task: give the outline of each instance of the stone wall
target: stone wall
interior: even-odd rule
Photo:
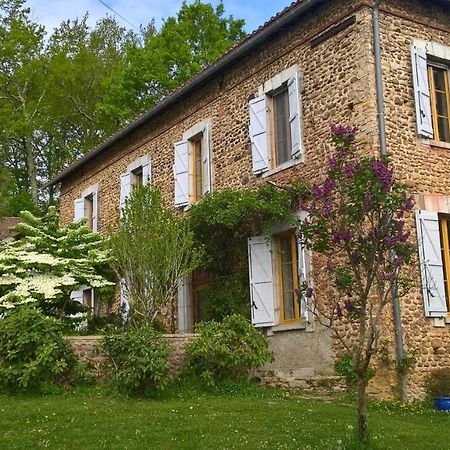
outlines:
[[[71,336],[66,339],[68,339],[73,350],[81,362],[88,363],[91,365],[95,373],[99,374],[99,368],[102,361],[102,357],[98,352],[98,346],[101,336]],[[185,344],[196,336],[195,334],[166,334],[161,337],[168,342],[171,348],[171,351],[169,355],[169,373],[171,378],[175,377],[181,373],[185,360]]]

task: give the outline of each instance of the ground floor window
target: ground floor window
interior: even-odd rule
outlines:
[[[450,231],[450,215],[439,215],[439,228],[440,236],[441,252],[443,265],[443,269],[444,283],[447,305],[448,310],[450,310],[450,300],[449,302],[450,294],[450,245],[449,241]]]

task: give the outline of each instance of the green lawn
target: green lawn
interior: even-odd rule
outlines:
[[[350,400],[318,401],[285,396],[281,393],[252,389],[247,392],[234,393],[230,390],[220,395],[189,393],[172,394],[158,400],[125,398],[92,389],[42,397],[0,395],[0,449],[20,448],[25,449],[47,448],[64,449],[230,449],[238,448],[255,449],[332,449],[357,448],[348,442],[355,422],[353,406]],[[433,411],[422,404],[404,408],[391,404],[371,404],[369,420],[373,448],[385,449],[450,449],[450,415]]]

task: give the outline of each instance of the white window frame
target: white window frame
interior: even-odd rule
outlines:
[[[88,198],[92,196],[93,210],[93,215],[92,232],[96,233],[98,232],[99,214],[100,208],[98,192],[99,192],[99,185],[95,184],[90,186],[84,190],[79,198],[75,200],[75,205],[80,202],[83,203],[83,217],[87,217],[86,206],[87,208],[87,202]],[[75,210],[74,221],[80,220],[82,217],[76,217],[77,211]],[[76,210],[77,206],[75,206]]]

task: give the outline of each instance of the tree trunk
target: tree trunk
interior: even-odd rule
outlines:
[[[367,415],[367,410],[366,387],[366,377],[365,377],[357,373],[357,411],[358,431],[359,439],[364,442],[366,442],[368,438]]]
[[[37,172],[34,157],[32,144],[31,140],[28,136],[24,138],[24,143],[25,147],[29,181],[30,185],[31,194],[34,205],[38,205],[38,197],[37,176]]]

